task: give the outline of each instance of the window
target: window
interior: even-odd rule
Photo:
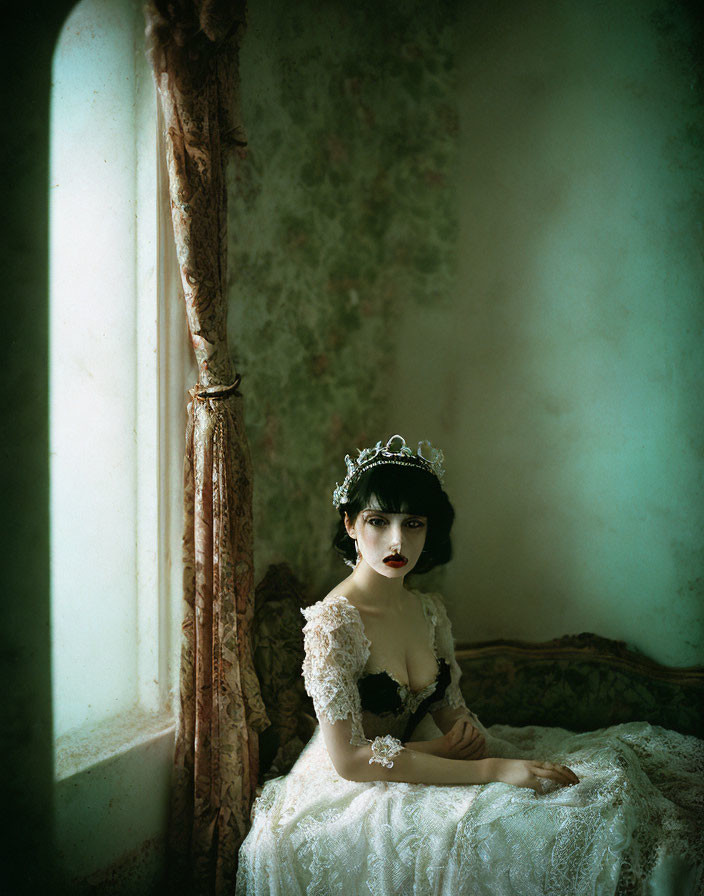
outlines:
[[[80,763],[85,751],[65,749],[88,731],[86,743],[96,745],[95,730],[115,730],[118,741],[143,721],[169,714],[178,668],[180,605],[181,476],[185,421],[184,400],[190,355],[183,302],[177,291],[165,175],[158,132],[155,88],[144,50],[144,21],[141,3],[131,0],[82,0],[67,19],[56,48],[53,65],[50,182],[50,395],[52,571],[52,667],[55,740],[58,748],[57,775]]]

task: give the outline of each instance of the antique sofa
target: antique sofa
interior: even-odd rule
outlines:
[[[576,731],[590,730],[630,721],[644,721],[704,738],[704,667],[669,669],[615,641],[585,632],[541,643],[504,640],[456,645],[456,655],[462,671],[462,688],[466,702],[487,726],[497,723],[519,726],[530,724],[561,727]],[[260,736],[260,783],[288,771],[313,733],[316,723],[312,703],[304,690],[301,672],[303,645],[301,608],[313,602],[285,563],[270,567],[256,590],[253,636],[254,660],[271,724]]]

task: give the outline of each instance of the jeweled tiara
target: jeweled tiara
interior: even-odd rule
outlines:
[[[342,484],[336,484],[333,494],[333,504],[337,509],[348,501],[350,484],[362,473],[378,465],[387,464],[413,465],[426,470],[436,476],[442,485],[445,472],[443,466],[444,456],[442,451],[433,447],[428,440],[419,441],[416,453],[407,445],[404,438],[396,433],[384,444],[380,441],[373,447],[358,450],[358,458],[344,457],[348,472]],[[401,444],[395,448],[394,442]]]

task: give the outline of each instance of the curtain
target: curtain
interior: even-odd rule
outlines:
[[[226,320],[226,159],[230,149],[246,145],[239,116],[238,47],[245,23],[245,3],[231,0],[152,0],[146,10],[148,43],[163,116],[173,229],[189,329],[198,367],[198,383],[190,390],[184,470],[184,609],[180,680],[180,709],[175,752],[170,830],[170,875],[173,888],[196,894],[234,892],[238,848],[247,832],[258,772],[258,732],[269,725],[252,661],[250,633],[254,607],[252,543],[252,480],[250,455],[243,424],[242,400],[228,348]]]

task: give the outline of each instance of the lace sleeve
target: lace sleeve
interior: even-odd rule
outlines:
[[[333,596],[301,610],[307,621],[303,629],[305,654],[303,666],[303,674],[306,691],[312,699],[319,721],[323,716],[331,723],[350,718],[352,730],[351,744],[358,745],[369,743],[363,733],[361,703],[357,684],[368,655],[368,645],[359,616],[344,598]]]
[[[438,595],[429,595],[434,606],[435,642],[438,658],[444,658],[450,668],[450,682],[442,698],[430,706],[428,711],[432,713],[446,707],[452,709],[463,708],[469,716],[478,722],[477,717],[468,709],[464,700],[460,686],[461,671],[455,657],[454,642],[451,624],[444,603]]]

